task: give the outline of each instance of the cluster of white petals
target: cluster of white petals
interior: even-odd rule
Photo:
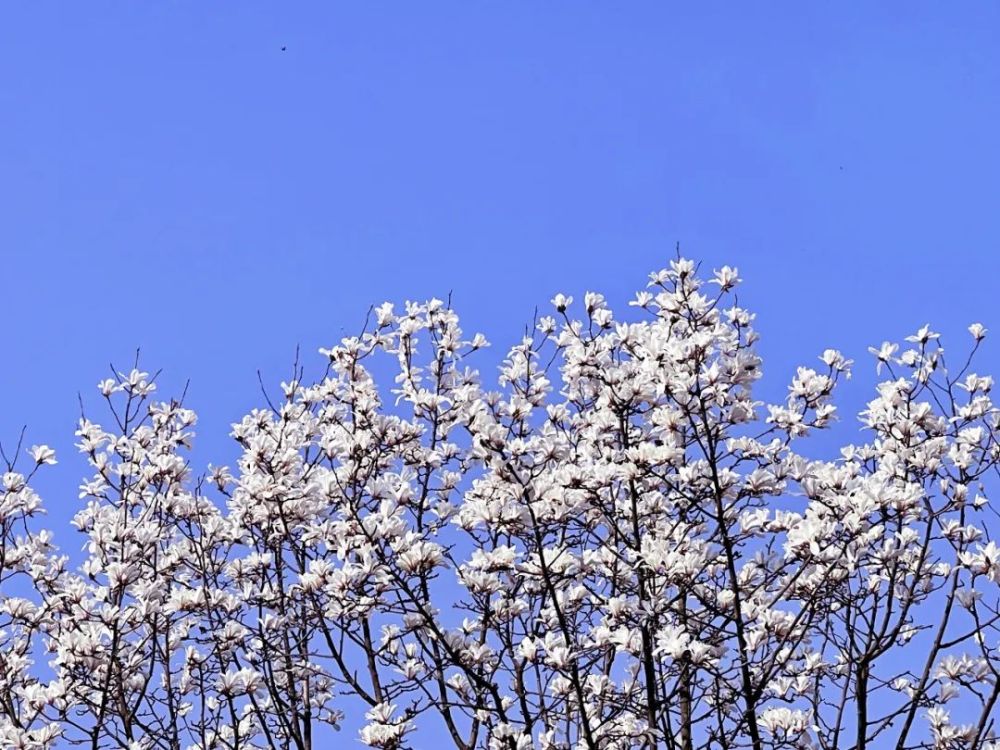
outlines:
[[[108,412],[103,425],[82,417],[76,435],[92,473],[82,481],[74,525],[84,540],[85,560],[73,566],[39,525],[42,504],[31,483],[57,459],[45,444],[18,450],[0,478],[0,747],[36,750],[76,744],[93,748],[225,750],[322,747],[321,726],[358,725],[362,744],[392,750],[427,746],[427,737],[446,738],[457,750],[597,750],[735,748],[938,748],[980,750],[1000,746],[1000,551],[987,490],[1000,464],[1000,413],[991,400],[993,378],[973,372],[971,354],[949,371],[941,337],[926,326],[905,340],[871,349],[883,380],[861,415],[864,438],[825,460],[806,456],[803,439],[836,423],[835,390],[854,364],[834,349],[797,370],[780,404],[754,399],[761,370],[753,314],[735,303],[739,272],[727,266],[704,281],[695,263],[680,258],[653,275],[622,316],[599,293],[554,296],[551,310],[504,356],[496,385],[485,385],[470,361],[488,342],[463,333],[456,313],[441,300],[376,307],[364,331],[322,351],[326,371],[312,382],[298,366],[279,394],[232,426],[239,461],[195,473],[188,458],[196,417],[180,401],[155,401],[156,378],[136,368],[98,384]],[[970,327],[973,355],[987,334],[979,324]]]

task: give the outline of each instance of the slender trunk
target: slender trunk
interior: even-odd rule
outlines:
[[[679,686],[681,733],[681,750],[693,750],[692,721],[692,698],[691,683],[692,679],[691,664],[686,653],[681,659],[681,667],[679,679]]]
[[[657,683],[653,658],[652,641],[648,626],[643,625],[641,629],[643,656],[643,663],[646,699],[646,718],[648,726],[647,735],[647,747],[651,750],[655,750],[658,744],[655,740],[655,733],[658,727],[657,716],[657,706],[656,687]]]
[[[858,665],[855,678],[856,682],[857,728],[857,737],[854,750],[865,750],[867,743],[868,717],[868,707],[867,703],[868,695],[869,667],[868,660],[863,658]]]

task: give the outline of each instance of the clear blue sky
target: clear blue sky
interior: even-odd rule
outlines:
[[[495,342],[490,367],[552,293],[599,290],[621,305],[680,246],[709,265],[737,264],[746,280],[740,301],[758,312],[769,393],[779,394],[797,362],[810,361],[827,345],[841,348],[861,364],[842,404],[855,410],[875,380],[866,345],[904,336],[928,320],[966,346],[965,324],[979,320],[1000,334],[995,291],[1000,270],[1000,8],[991,3],[769,3],[752,10],[744,4],[584,3],[186,3],[19,3],[0,10],[0,304],[3,314],[0,378],[0,435],[8,445],[26,423],[30,442],[50,442],[64,459],[40,486],[64,541],[80,466],[71,455],[78,389],[100,415],[95,386],[112,360],[125,369],[138,345],[148,368],[164,367],[167,392],[191,378],[189,402],[202,416],[196,462],[232,457],[227,425],[259,401],[255,370],[274,384],[287,373],[297,343],[315,365],[315,350],[358,328],[370,303],[452,294],[469,330],[481,330]],[[997,344],[987,348],[983,367],[998,370]]]

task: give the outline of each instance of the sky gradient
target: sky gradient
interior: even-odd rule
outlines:
[[[4,322],[0,387],[0,437],[8,447],[26,423],[29,443],[50,443],[62,461],[38,482],[63,545],[76,549],[67,527],[83,465],[72,453],[78,391],[98,422],[104,417],[95,387],[112,362],[126,370],[138,346],[146,369],[164,368],[163,396],[191,382],[187,403],[201,415],[195,465],[232,460],[229,424],[260,402],[256,369],[273,385],[288,374],[297,344],[314,374],[323,364],[316,350],[358,330],[371,303],[451,295],[468,331],[483,331],[494,343],[490,367],[555,292],[602,291],[619,310],[676,248],[707,266],[737,265],[746,281],[739,301],[757,313],[765,365],[764,395],[780,397],[797,363],[813,363],[824,347],[838,347],[860,364],[840,403],[855,412],[876,382],[868,345],[901,338],[929,321],[965,351],[968,324],[977,320],[1000,333],[995,291],[1000,271],[1000,46],[1000,7],[992,4],[885,3],[843,6],[774,2],[756,12],[729,4],[455,3],[226,3],[187,3],[26,3],[5,6],[0,16],[0,294]],[[979,371],[998,372],[997,345],[988,340]],[[847,418],[839,442],[853,439],[858,423]]]

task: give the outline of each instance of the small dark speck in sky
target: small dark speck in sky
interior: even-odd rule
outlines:
[[[287,47],[285,46],[281,46],[281,51],[283,51],[283,52],[287,50]]]

